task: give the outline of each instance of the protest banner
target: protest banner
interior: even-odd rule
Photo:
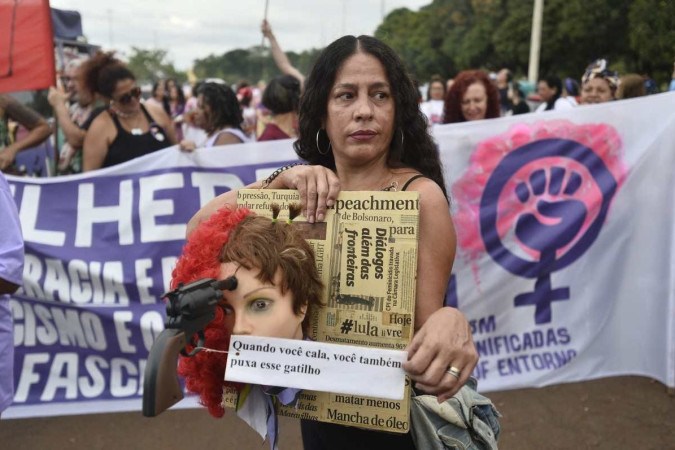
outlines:
[[[325,307],[318,309],[310,322],[310,338],[322,342],[400,350],[404,350],[412,338],[414,323],[419,213],[419,192],[341,192],[333,206],[327,209],[325,222],[318,224],[308,224],[301,216],[293,220],[293,226],[300,228],[314,250],[317,267],[325,287]],[[375,398],[374,392],[368,397],[346,396],[344,391],[302,392],[300,399],[316,410],[315,420],[407,433],[409,426],[409,384],[406,383],[403,398],[395,401],[385,401]],[[279,220],[285,220],[290,204],[301,202],[297,191],[281,190],[240,190],[238,196],[238,206],[250,209],[261,215],[271,216],[271,206],[274,202],[282,208]],[[280,414],[292,417],[302,417],[303,412],[289,406],[280,408]],[[381,425],[377,418],[386,417],[392,420]],[[235,400],[227,399],[226,404],[233,404]]]
[[[618,375],[644,375],[675,388],[675,247],[674,186],[675,92],[557,112],[550,112],[436,127],[434,133],[444,165],[458,237],[458,252],[446,301],[460,308],[469,319],[481,359],[474,373],[483,392],[572,382]],[[184,241],[185,223],[196,210],[215,195],[267,176],[273,170],[296,159],[290,140],[200,150],[189,155],[170,148],[121,165],[88,174],[48,179],[7,177],[20,212],[26,248],[24,287],[10,301],[15,323],[15,400],[3,418],[141,409],[142,374],[148,349],[162,328],[164,306],[160,299]],[[182,402],[194,407],[195,399]]]

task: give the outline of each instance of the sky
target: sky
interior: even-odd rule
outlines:
[[[169,58],[180,71],[191,67],[193,60],[213,54],[219,55],[237,48],[248,48],[262,43],[260,27],[268,3],[267,18],[279,43],[284,50],[297,52],[323,47],[344,34],[373,34],[385,15],[394,9],[406,7],[416,12],[422,6],[430,4],[431,0],[204,0],[118,0],[114,2],[98,0],[50,0],[53,8],[79,11],[82,17],[83,31],[89,43],[128,54],[132,46],[148,49],[159,48],[169,51]]]

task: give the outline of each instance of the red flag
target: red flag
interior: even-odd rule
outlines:
[[[0,0],[0,93],[39,89],[46,88],[55,84],[55,69],[53,39],[49,0]]]

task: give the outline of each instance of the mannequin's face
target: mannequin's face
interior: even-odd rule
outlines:
[[[281,293],[281,272],[277,271],[274,280],[274,284],[265,283],[256,278],[259,272],[257,269],[249,270],[236,263],[229,262],[221,264],[220,279],[225,279],[235,274],[238,283],[235,291],[224,291],[223,303],[226,313],[226,322],[234,335],[246,335],[295,339],[303,339],[302,324],[307,309],[303,309],[300,315],[296,315],[293,310],[293,294],[289,291]]]

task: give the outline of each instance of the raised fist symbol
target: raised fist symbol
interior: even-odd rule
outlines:
[[[523,213],[516,222],[515,233],[520,241],[532,249],[544,253],[548,253],[564,247],[572,241],[582,228],[587,215],[585,204],[581,201],[573,198],[582,184],[582,177],[576,171],[571,171],[565,182],[566,169],[561,167],[550,167],[550,174],[544,169],[539,169],[531,173],[528,182],[521,182],[515,187],[515,192],[520,201],[525,203],[529,200],[531,195],[537,197],[536,206],[537,213]]]

